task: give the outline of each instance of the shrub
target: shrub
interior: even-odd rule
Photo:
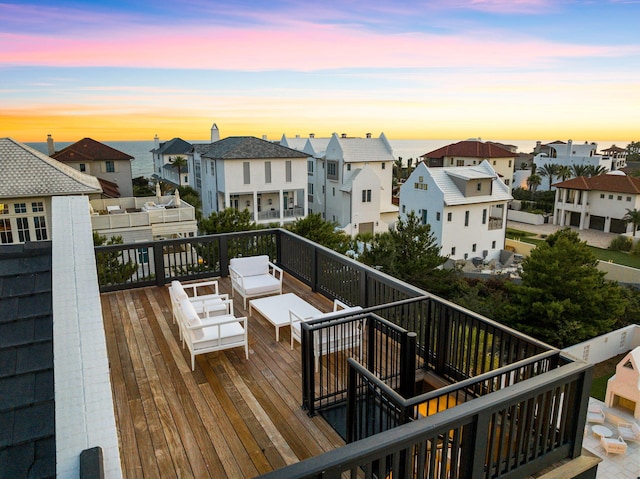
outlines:
[[[631,251],[633,243],[632,239],[626,236],[620,235],[613,239],[610,244],[608,248],[609,250],[618,251]]]
[[[631,250],[631,254],[635,256],[640,256],[640,242],[636,242],[633,246]]]

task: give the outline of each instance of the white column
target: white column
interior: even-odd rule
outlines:
[[[279,219],[281,226],[284,222],[284,202],[283,191],[281,188],[279,191]]]
[[[253,210],[254,222],[258,223],[258,203],[257,198],[258,194],[257,191],[254,191],[253,194]]]

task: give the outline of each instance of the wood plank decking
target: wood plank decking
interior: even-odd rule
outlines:
[[[173,324],[167,287],[151,287],[101,294],[123,471],[124,478],[160,477],[175,478],[251,478],[344,445],[343,439],[319,416],[310,419],[301,408],[301,377],[300,344],[291,351],[289,327],[281,328],[280,343],[275,342],[275,328],[257,313],[249,319],[249,360],[245,360],[243,347],[196,356],[196,370],[191,372],[188,351],[181,348],[177,326]],[[330,302],[286,274],[283,292],[294,292],[323,311],[331,310]],[[236,316],[248,316],[239,297],[234,303]],[[220,292],[231,294],[230,281],[219,278]]]

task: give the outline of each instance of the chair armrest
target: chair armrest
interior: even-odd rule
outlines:
[[[234,268],[230,266],[229,267],[229,272],[231,277],[232,283],[236,283],[240,285],[243,289],[244,287],[244,279],[242,275]]]
[[[187,328],[189,330],[198,330],[212,327],[217,326],[221,326],[225,324],[240,323],[244,326],[246,330],[247,317],[235,317],[231,315],[226,315],[224,316],[213,317],[202,320],[201,324],[195,325],[188,325]]]
[[[281,282],[282,282],[283,270],[271,262],[268,262],[268,263],[270,270],[270,274],[280,281]]]
[[[299,315],[294,311],[290,309],[289,312],[290,320],[290,324],[293,325],[294,323],[303,322],[312,318],[311,316],[309,317],[303,317]]]
[[[182,284],[184,289],[190,288],[192,292],[192,297],[198,297],[198,288],[203,287],[213,286],[214,290],[214,294],[219,294],[218,280],[208,281],[196,283],[188,284]],[[210,292],[206,294],[211,294]]]

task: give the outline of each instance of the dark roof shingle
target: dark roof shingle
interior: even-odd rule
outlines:
[[[308,158],[308,154],[273,143],[268,141],[248,136],[240,136],[238,137],[229,137],[215,142],[208,145],[202,145],[197,148],[203,157],[214,159],[257,159],[280,158]]]

